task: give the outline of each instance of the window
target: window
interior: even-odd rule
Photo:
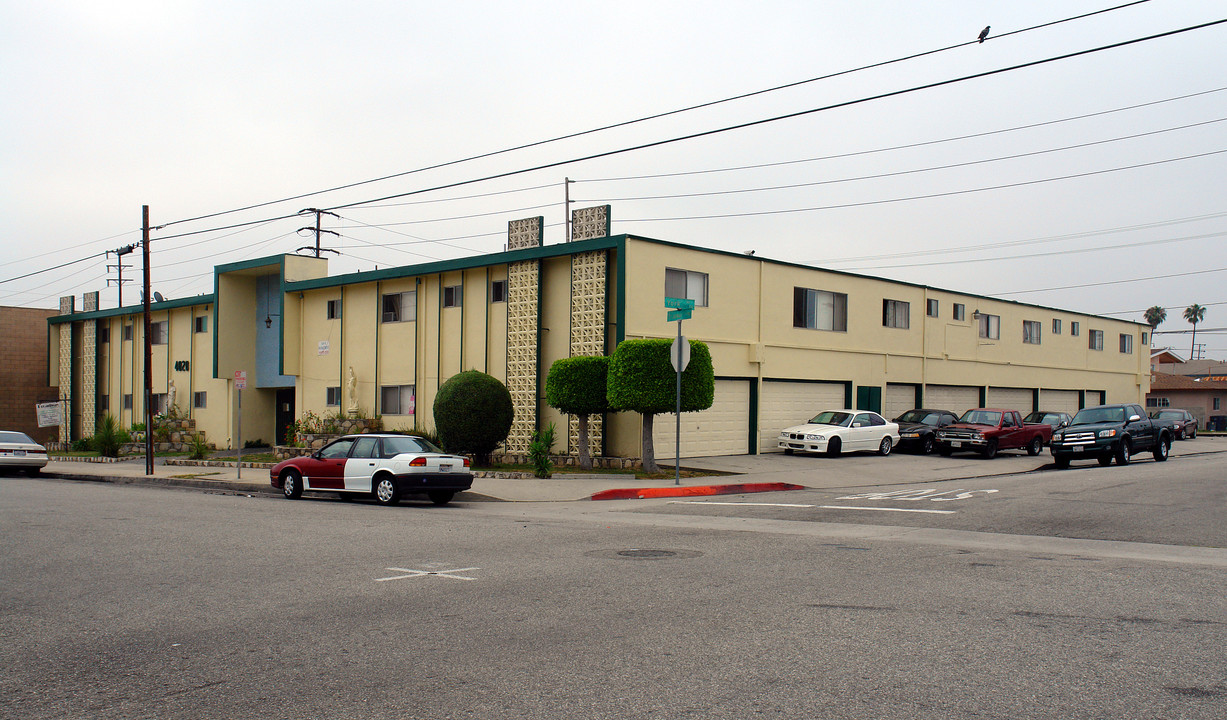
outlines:
[[[207,407],[207,394],[203,391],[193,392],[193,408],[199,409],[203,409]]]
[[[496,280],[491,282],[490,293],[490,302],[494,303],[507,302],[507,280]]]
[[[205,333],[208,329],[208,316],[198,316],[194,318],[194,333]]]
[[[151,395],[150,412],[155,415],[162,414],[167,411],[167,394],[163,393],[155,393]]]
[[[1147,346],[1149,341],[1148,334],[1144,332],[1143,331],[1141,338],[1141,342],[1143,346]]]
[[[326,406],[339,406],[341,398],[341,388],[338,386],[326,387]]]
[[[1221,410],[1221,398],[1215,397],[1213,400],[1213,410]]]
[[[326,319],[340,319],[342,316],[342,302],[339,298],[334,300],[328,300],[326,310]]]
[[[383,295],[382,304],[382,322],[386,323],[397,322],[406,322],[416,320],[416,291],[410,291],[399,293],[387,294]]]
[[[343,438],[327,445],[320,451],[320,457],[327,459],[339,459],[347,457],[351,448],[356,440],[348,438]]]
[[[987,339],[1000,339],[1000,316],[985,314],[981,313],[979,317],[979,337]]]
[[[123,410],[133,410],[133,394],[123,394]]]
[[[953,306],[953,319],[957,321],[961,321],[965,320],[965,305],[960,303],[955,303]]]
[[[1124,354],[1133,354],[1133,336],[1129,334],[1120,334],[1119,339],[1119,351]]]
[[[935,299],[929,299],[926,304],[927,306],[927,316],[932,317],[939,317],[939,301]]]
[[[1071,322],[1070,328],[1070,332],[1071,336],[1079,336],[1080,332],[1080,323],[1075,321],[1076,322]]]
[[[168,332],[168,321],[160,321],[158,322],[152,322],[150,326],[150,344],[157,345],[167,344]]]
[[[910,327],[910,303],[902,301],[883,299],[883,326],[892,328],[907,329]]]
[[[708,275],[704,273],[667,268],[665,272],[665,296],[669,297],[690,299],[695,301],[696,306],[708,307]]]
[[[1170,402],[1169,398],[1163,397],[1161,398],[1147,398],[1146,403],[1147,407],[1169,407]]]
[[[445,308],[458,307],[462,306],[462,285],[456,285],[454,286],[447,286],[443,288],[443,301],[442,306]]]
[[[1023,321],[1023,342],[1026,344],[1041,344],[1041,323],[1038,321]]]
[[[109,343],[110,334],[109,331],[110,330],[109,326],[102,325],[98,329],[98,343],[103,344]]]
[[[847,330],[847,295],[797,287],[794,291],[794,327],[811,329],[843,332]]]
[[[379,456],[378,453],[379,439],[374,437],[360,437],[355,441],[350,457],[355,458],[375,458]]]
[[[1103,331],[1092,329],[1089,332],[1089,340],[1088,347],[1092,350],[1103,351]]]
[[[1055,335],[1059,335],[1062,331],[1062,319],[1052,319],[1052,333]]]
[[[133,325],[129,323],[123,326],[122,337],[123,341],[133,341]]]
[[[380,390],[381,404],[381,413],[385,415],[415,415],[415,385],[401,385],[399,386],[381,386]]]

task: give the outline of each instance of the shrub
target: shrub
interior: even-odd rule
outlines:
[[[544,431],[540,430],[535,431],[529,446],[528,455],[530,463],[533,467],[534,475],[539,478],[549,478],[552,474],[552,462],[550,457],[555,439],[555,423],[550,423]]]
[[[118,457],[120,446],[131,440],[128,432],[120,427],[114,417],[108,414],[98,423],[93,441],[93,445],[100,455],[108,457]]]
[[[133,433],[145,431],[146,427],[145,423],[141,422],[133,423],[130,429]]]
[[[71,447],[73,451],[82,452],[90,452],[94,450],[93,437],[89,436],[90,437],[83,437],[73,441],[72,440]]]
[[[474,455],[479,463],[488,465],[493,451],[506,439],[511,427],[514,411],[510,394],[505,385],[491,375],[473,370],[462,372],[449,378],[440,388],[433,404],[433,414],[438,435],[444,449],[452,453]]]
[[[262,439],[255,439],[253,440],[249,440],[244,442],[244,449],[257,448],[262,448],[267,447]]]
[[[190,458],[196,460],[202,460],[207,458],[210,453],[211,449],[205,439],[204,435],[200,433],[195,433],[189,442],[190,452]]]

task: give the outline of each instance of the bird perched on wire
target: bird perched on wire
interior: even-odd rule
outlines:
[[[978,42],[983,43],[989,34],[991,26],[986,26],[981,32],[978,37]]]

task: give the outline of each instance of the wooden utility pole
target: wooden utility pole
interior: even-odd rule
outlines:
[[[144,358],[144,399],[145,435],[146,475],[154,475],[153,432],[151,404],[152,400],[152,378],[151,313],[150,309],[151,291],[149,206],[145,205],[143,209],[142,232],[143,270]]]
[[[314,248],[309,247],[300,247],[297,251],[308,250],[312,250],[316,258],[320,257],[321,252],[325,251],[340,254],[337,250],[321,247],[321,233],[328,233],[340,237],[339,233],[329,230],[323,230],[321,227],[321,215],[326,214],[339,218],[335,213],[319,209],[310,208],[300,211],[300,215],[314,212],[316,219],[314,228],[307,227],[298,229],[299,234],[303,231],[314,232],[315,238],[315,244]]]
[[[572,182],[569,178],[564,177],[564,211],[565,235],[564,240],[569,243],[572,239],[571,216],[570,206],[571,202],[569,195],[569,187]]]

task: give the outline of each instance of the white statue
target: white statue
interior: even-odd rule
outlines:
[[[347,414],[353,417],[357,417],[359,409],[356,396],[357,384],[356,374],[352,366],[350,366],[346,385],[347,391]]]
[[[177,389],[173,379],[171,379],[168,384],[167,405],[165,412],[168,417],[176,417],[178,413],[177,404]]]

